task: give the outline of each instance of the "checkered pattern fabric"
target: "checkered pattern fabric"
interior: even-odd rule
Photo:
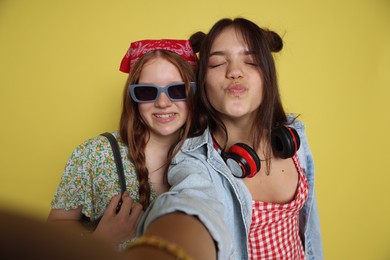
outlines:
[[[301,260],[305,259],[305,255],[299,233],[299,211],[307,199],[308,195],[308,185],[306,177],[299,164],[297,156],[293,156],[293,160],[299,174],[299,182],[297,191],[295,197],[291,202],[284,204],[269,203],[258,201],[253,201],[252,214],[252,222],[248,239],[249,247],[249,253],[250,259],[282,259]]]

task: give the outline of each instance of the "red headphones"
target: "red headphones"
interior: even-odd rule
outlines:
[[[254,177],[261,167],[261,162],[256,152],[249,146],[243,143],[238,143],[231,146],[227,152],[223,151],[213,138],[214,148],[219,152],[226,163],[231,170],[234,176],[238,178]],[[271,144],[273,152],[276,156],[283,159],[290,158],[295,155],[300,146],[300,139],[296,129],[285,126],[280,126],[273,129],[271,135]]]

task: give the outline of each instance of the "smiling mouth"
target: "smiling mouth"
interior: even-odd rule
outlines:
[[[154,115],[158,118],[163,118],[163,119],[172,117],[176,114],[174,113],[170,113],[168,114],[156,114]]]

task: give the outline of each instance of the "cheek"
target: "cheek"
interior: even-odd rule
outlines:
[[[206,85],[205,91],[207,99],[208,99],[210,103],[214,103],[212,102],[215,101],[221,98],[222,98],[224,92],[222,87],[218,87],[218,85],[214,83],[215,84],[210,84]]]
[[[186,102],[181,102],[177,104],[177,105],[179,109],[183,119],[184,119],[184,121],[187,119],[188,115],[188,106]]]
[[[263,89],[264,88],[260,87],[255,89],[254,90],[250,95],[252,99],[252,104],[256,107],[257,107],[261,106],[263,99]]]
[[[145,121],[147,117],[149,113],[148,113],[151,108],[152,106],[153,108],[153,103],[142,103],[138,105],[138,110],[141,117],[142,117]]]
[[[206,86],[211,85],[209,84],[218,80],[218,77],[216,75],[215,70],[209,71],[211,70],[207,71],[205,78],[205,82]]]
[[[223,101],[223,97],[222,97],[213,89],[210,88],[206,89],[206,94],[207,100],[210,106],[214,108],[216,110],[220,112]]]
[[[217,81],[213,79],[212,74],[209,73],[205,79],[205,93],[208,100],[212,100],[216,93],[216,86],[218,85]]]

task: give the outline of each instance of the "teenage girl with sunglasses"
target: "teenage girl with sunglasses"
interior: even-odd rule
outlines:
[[[170,191],[160,196],[144,215],[139,230],[142,235],[129,245],[128,254],[135,259],[157,259],[169,255],[186,259],[236,259],[323,259],[319,221],[314,186],[314,173],[313,160],[308,144],[303,123],[292,115],[286,115],[279,94],[276,70],[272,53],[280,51],[283,46],[282,38],[276,33],[259,27],[248,19],[223,19],[217,22],[203,40],[200,50],[196,97],[198,114],[194,115],[194,137],[187,140],[171,163],[167,179],[172,186]],[[193,36],[205,36],[201,32]]]
[[[197,63],[197,58],[193,51],[191,42],[186,40],[164,40],[145,40],[132,43],[121,63],[120,71],[130,73],[124,90],[122,115],[120,119],[119,130],[112,133],[118,142],[123,165],[127,191],[121,195],[121,189],[111,147],[106,137],[98,136],[88,140],[77,147],[71,155],[67,163],[60,182],[51,204],[52,209],[48,217],[49,222],[57,222],[74,226],[81,229],[87,231],[79,222],[84,216],[93,221],[101,219],[92,235],[102,239],[114,246],[121,245],[135,236],[135,229],[144,211],[157,196],[170,188],[166,180],[167,168],[171,159],[175,154],[174,147],[183,143],[182,136],[187,136],[192,118],[195,70]],[[116,209],[121,200],[121,209]]]

